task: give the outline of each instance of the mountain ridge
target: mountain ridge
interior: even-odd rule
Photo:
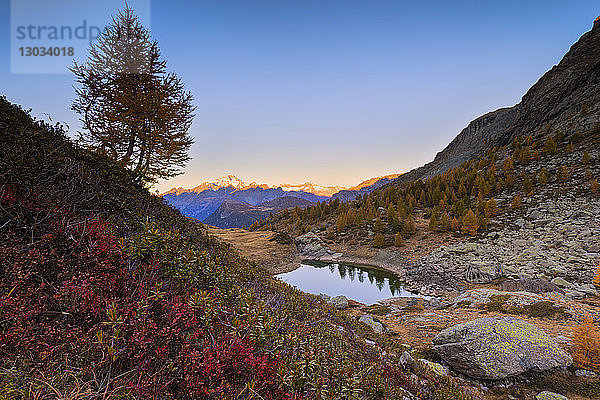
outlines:
[[[240,216],[252,212],[253,208],[266,202],[275,200],[279,198],[292,197],[304,200],[305,201],[297,203],[303,206],[307,205],[306,201],[313,203],[338,197],[342,201],[353,199],[359,194],[367,193],[399,176],[399,174],[394,174],[368,179],[349,189],[345,189],[339,186],[322,186],[311,183],[279,185],[275,187],[254,182],[247,184],[234,175],[229,174],[212,181],[206,181],[191,189],[173,188],[161,195],[166,201],[187,216],[192,217],[204,222],[214,213],[227,213],[229,209],[236,210],[241,214],[236,220],[247,222],[247,218]],[[247,204],[243,207],[238,206],[216,212],[226,199]],[[218,225],[222,218],[213,218],[208,223],[225,228],[224,224]],[[241,223],[236,226],[231,226],[227,223],[227,227],[239,227],[250,224]],[[291,201],[286,201],[293,207],[298,204]],[[279,211],[279,208],[273,211]],[[254,222],[253,218],[250,223]]]
[[[227,174],[214,180],[205,181],[192,188],[174,187],[160,194],[161,197],[170,194],[179,194],[192,192],[197,193],[207,190],[217,190],[223,188],[233,188],[237,190],[242,190],[254,188],[271,189],[281,188],[285,191],[302,191],[320,196],[325,196],[329,197],[338,192],[344,190],[359,190],[372,185],[383,179],[388,179],[397,178],[402,173],[396,173],[370,178],[363,181],[357,185],[348,187],[336,185],[337,186],[324,186],[307,181],[299,184],[286,184],[269,185],[264,183],[260,184],[255,181],[247,183],[232,174]]]

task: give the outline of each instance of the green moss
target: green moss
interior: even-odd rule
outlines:
[[[484,310],[492,312],[505,312],[505,307],[506,303],[510,297],[510,295],[492,295],[489,302],[482,307]]]
[[[539,390],[546,390],[558,393],[566,394],[568,398],[573,394],[591,399],[600,398],[600,378],[588,379],[590,378],[576,378],[568,373],[559,373],[561,372],[550,375],[534,377],[532,383]]]
[[[570,315],[563,306],[555,306],[552,302],[548,301],[541,301],[530,305],[520,306],[522,307],[513,306],[508,309],[508,312],[513,314],[526,315],[530,317],[544,318],[555,317],[561,317],[566,318]]]

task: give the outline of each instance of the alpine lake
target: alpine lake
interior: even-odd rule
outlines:
[[[312,261],[304,261],[299,268],[287,273],[278,274],[276,277],[302,291],[313,294],[326,294],[332,297],[342,295],[364,304],[370,305],[382,300],[394,297],[420,297],[404,289],[403,283],[393,273],[373,267],[362,265],[352,265],[340,263],[328,263]]]

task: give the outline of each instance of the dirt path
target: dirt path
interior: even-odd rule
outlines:
[[[291,271],[299,267],[302,259],[298,253],[295,244],[291,243],[286,244],[280,243],[275,239],[276,233],[269,231],[249,231],[239,228],[224,229],[208,226],[207,227],[209,234],[217,237],[240,251],[242,255],[260,264],[273,274],[277,274]]]

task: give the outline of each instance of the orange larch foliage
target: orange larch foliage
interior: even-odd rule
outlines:
[[[600,291],[600,264],[599,264],[594,277],[593,280],[594,287],[595,285]]]
[[[574,349],[575,351],[573,357],[575,363],[578,367],[596,371],[600,371],[600,331],[591,317],[588,315],[582,319],[582,323],[573,329],[573,337]]]
[[[473,211],[469,209],[463,218],[462,229],[463,233],[468,234],[472,236],[476,235],[479,228],[479,225],[477,217]]]

